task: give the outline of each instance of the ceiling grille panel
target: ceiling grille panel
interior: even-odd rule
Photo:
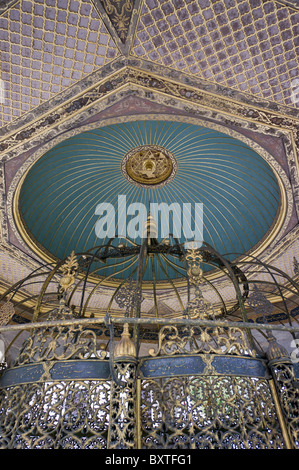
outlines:
[[[243,1],[229,0],[220,1],[200,0],[145,0],[132,52],[135,56],[161,64],[186,73],[195,75],[228,87],[290,106],[297,106],[291,96],[292,83],[299,74],[298,64],[299,34],[299,13],[295,9],[289,8],[277,2],[260,0]]]
[[[0,125],[4,125],[16,119],[20,116],[52,98],[98,68],[112,60],[117,56],[118,52],[102,21],[90,1],[82,0],[40,0],[28,1],[22,0],[10,9],[0,17],[0,41],[1,77],[5,87],[5,96],[4,103],[0,103]]]

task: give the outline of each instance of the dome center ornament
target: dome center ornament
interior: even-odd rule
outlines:
[[[177,163],[175,158],[171,152],[164,148],[156,145],[142,145],[144,146],[137,147],[128,152],[124,157],[121,164],[122,173],[127,180],[134,184],[142,187],[157,186],[163,186],[170,182],[175,176],[177,169]]]

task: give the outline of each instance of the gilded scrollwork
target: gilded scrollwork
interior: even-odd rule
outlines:
[[[34,332],[25,340],[16,360],[16,365],[22,365],[32,363],[47,361],[75,359],[87,359],[93,357],[100,359],[105,359],[106,353],[99,344],[95,331],[91,328],[87,328],[82,325],[75,324],[68,327],[60,326],[45,328],[41,328]],[[48,317],[48,321],[68,319],[74,320],[73,314],[70,308],[66,307],[63,299],[61,299],[59,308],[52,311]]]
[[[73,285],[75,281],[75,276],[79,266],[76,255],[75,254],[73,250],[72,252],[63,265],[62,264],[61,270],[63,275],[60,280],[59,285],[59,289],[60,293],[66,293]]]
[[[103,6],[111,21],[119,37],[123,43],[126,41],[127,36],[134,4],[134,1],[130,0],[106,0],[102,2]]]
[[[117,304],[120,308],[125,310],[125,317],[129,317],[132,312],[143,302],[144,298],[140,290],[131,278],[128,283],[120,288],[115,294],[114,299]]]
[[[201,283],[203,282],[203,271],[202,267],[203,257],[202,253],[197,249],[195,248],[191,249],[191,248],[186,251],[186,256],[185,256],[188,268],[187,269],[187,274],[189,281],[192,285],[197,286]]]
[[[158,344],[157,349],[151,348],[148,353],[154,357],[164,355],[171,356],[177,354],[186,354],[191,353],[195,354],[202,353],[209,354],[213,353],[218,354],[235,354],[240,355],[249,354],[254,357],[256,354],[254,350],[250,350],[247,341],[245,333],[241,329],[235,328],[225,328],[217,326],[212,328],[210,327],[185,327],[181,329],[175,326],[165,326],[160,329],[158,339]]]
[[[125,385],[122,388],[113,381],[111,392],[111,413],[110,418],[111,420],[109,436],[109,449],[120,449],[125,448],[129,449],[136,448],[137,439],[136,438],[136,392],[136,366],[134,363],[118,362],[115,365],[115,371],[119,378]]]

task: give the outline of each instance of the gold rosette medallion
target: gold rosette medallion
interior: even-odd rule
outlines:
[[[142,187],[157,186],[163,186],[170,182],[175,176],[177,169],[177,163],[175,158],[169,151],[162,147],[154,145],[144,145],[133,149],[124,156],[121,166],[124,177],[132,183]]]

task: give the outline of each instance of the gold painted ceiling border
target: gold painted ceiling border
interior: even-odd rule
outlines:
[[[197,79],[183,73],[175,72],[143,60],[133,59],[126,60],[117,58],[112,62],[62,93],[4,128],[0,129],[0,156],[28,141],[37,135],[43,134],[46,129],[55,127],[66,120],[91,107],[104,97],[112,94],[120,87],[132,81],[146,87],[150,90],[162,89],[171,96],[178,96],[187,103],[198,104],[239,117],[251,120],[263,122],[275,127],[292,129],[295,135],[295,140],[299,142],[299,130],[298,126],[299,118],[299,113],[296,109],[277,105],[264,99],[257,100],[250,95],[238,92],[204,80]],[[50,111],[44,112],[49,107],[49,103],[53,103]],[[28,121],[31,116],[38,116]]]
[[[283,107],[276,110],[265,109],[263,100],[257,102],[254,106],[239,93],[232,93],[228,96],[220,95],[215,91],[223,88],[210,84],[200,88],[200,82],[188,79],[188,85],[182,83],[182,75],[172,73],[172,79],[158,75],[159,70],[155,66],[155,72],[144,71],[141,63],[135,63],[136,67],[128,66],[116,59],[113,66],[106,68],[107,77],[102,76],[100,81],[95,84],[93,83],[82,92],[77,83],[73,90],[78,92],[64,102],[56,97],[52,100],[54,106],[51,111],[38,118],[18,128],[16,122],[11,127],[10,131],[0,138],[0,156],[6,154],[7,158],[15,156],[9,152],[36,137],[44,134],[46,130],[55,128],[64,122],[91,108],[104,98],[111,95],[126,84],[131,83],[147,88],[149,92],[145,97],[151,99],[151,92],[157,91],[165,93],[171,97],[181,98],[186,104],[185,112],[189,110],[188,104],[197,105],[213,110],[217,113],[221,111],[235,118],[239,117],[248,121],[266,124],[277,129],[286,129],[292,131],[296,144],[299,144],[299,116],[291,116],[291,111],[299,113],[295,110]],[[89,81],[85,81],[86,86]],[[239,101],[243,98],[243,102]]]
[[[15,157],[15,153],[11,151],[30,141],[35,138],[43,135],[49,130],[54,129],[63,124],[67,119],[71,120],[80,113],[87,110],[126,83],[127,69],[124,63],[115,58],[115,61],[94,74],[85,78],[60,94],[54,97],[49,101],[41,105],[0,130],[0,156],[5,155],[7,159]],[[51,109],[47,111],[50,102],[52,104]]]

